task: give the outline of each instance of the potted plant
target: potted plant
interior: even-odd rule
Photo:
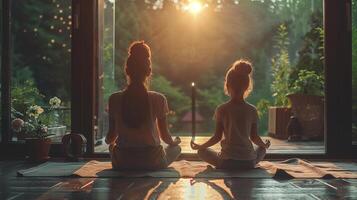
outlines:
[[[278,51],[272,60],[272,69],[273,81],[271,87],[273,93],[273,97],[275,101],[273,105],[268,107],[268,134],[273,137],[281,139],[287,139],[288,135],[286,130],[291,114],[291,110],[288,106],[289,102],[287,96],[286,96],[289,92],[289,77],[291,72],[292,64],[291,66],[288,50],[289,43],[287,27],[283,24],[278,27],[277,34],[275,40],[276,44],[275,46]]]
[[[38,104],[43,104],[43,101],[44,97],[36,87],[34,82],[30,80],[27,80],[23,82],[16,82],[11,89],[11,119],[13,120],[17,118],[26,119],[26,112],[30,106]],[[24,140],[26,136],[23,132],[16,132],[13,130],[11,130],[10,135],[10,139],[16,139],[12,136],[16,136],[17,140]]]
[[[291,94],[287,95],[291,103],[292,111],[293,115],[297,118],[301,126],[301,134],[303,138],[309,139],[322,138],[324,131],[324,81],[322,76],[317,74],[313,71],[305,70],[300,70],[298,74],[298,78],[293,82],[291,89]]]
[[[41,123],[39,116],[44,112],[43,108],[37,105],[32,105],[34,106],[30,106],[26,112],[26,119],[25,121],[19,118],[14,119],[12,122],[12,128],[15,133],[20,134],[25,138],[26,147],[26,151],[29,159],[29,161],[35,162],[39,162],[47,160],[49,158],[48,154],[50,149],[51,141],[52,140],[48,137],[52,135],[48,133],[47,126]]]

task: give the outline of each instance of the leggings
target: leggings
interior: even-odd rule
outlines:
[[[140,148],[130,148],[122,149],[112,146],[109,147],[111,156],[112,164],[114,169],[149,169],[153,170],[166,168],[180,156],[181,150],[180,146],[168,146],[164,148],[161,145],[156,147]]]
[[[266,153],[266,149],[262,147],[257,147],[256,149],[255,147],[256,155],[257,155],[256,159],[250,160],[242,160],[222,159],[219,153],[218,153],[210,148],[202,149],[198,150],[198,156],[204,161],[216,167],[217,168],[225,169],[246,168],[254,168],[256,164],[260,162],[265,157]]]

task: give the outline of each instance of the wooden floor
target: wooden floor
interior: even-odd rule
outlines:
[[[268,153],[275,154],[322,154],[325,152],[324,149],[324,145],[323,141],[313,141],[293,142],[289,142],[286,140],[281,140],[269,137],[263,137],[264,140],[268,138],[271,142],[271,146],[268,150]],[[182,153],[191,154],[195,153],[195,151],[190,148],[190,143],[191,137],[181,137],[182,142],[180,145],[182,149]],[[108,147],[103,141],[103,144],[95,147],[95,152],[108,152]],[[209,139],[208,137],[196,137],[196,142],[200,144]],[[221,145],[217,144],[216,145],[212,147],[214,149],[218,151],[220,150],[220,146]]]
[[[287,180],[261,179],[238,178],[218,179],[188,179],[182,178],[178,179],[168,178],[164,179],[152,178],[138,178],[134,179],[120,178],[100,178],[96,179],[92,178],[46,178],[16,177],[16,171],[25,168],[32,166],[19,161],[4,161],[0,163],[0,199],[15,200],[23,199],[26,200],[37,199],[41,200],[72,199],[76,200],[105,199],[127,199],[131,200],[142,199],[165,199],[178,200],[185,199],[189,200],[194,199],[200,200],[217,199],[241,199],[245,200],[254,199],[273,199],[271,200],[286,199],[290,200],[297,199],[309,199],[313,200],[320,199],[332,200],[343,199],[357,199],[357,179],[331,179],[327,180],[315,179],[297,179]]]

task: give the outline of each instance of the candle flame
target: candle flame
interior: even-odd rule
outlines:
[[[195,85],[195,83],[193,82],[191,84],[193,88]]]

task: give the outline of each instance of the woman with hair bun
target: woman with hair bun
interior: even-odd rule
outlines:
[[[208,141],[203,144],[199,145],[192,141],[191,144],[192,149],[198,150],[198,156],[203,160],[213,165],[217,168],[229,169],[234,168],[254,168],[256,164],[262,160],[266,154],[266,150],[270,145],[269,141],[263,142],[257,133],[258,114],[256,108],[245,100],[249,95],[253,88],[252,74],[253,68],[250,62],[243,60],[238,60],[231,66],[226,74],[224,89],[226,94],[231,97],[229,101],[217,107],[215,113],[216,129],[214,134]],[[209,148],[219,142],[221,142],[221,152],[216,152]],[[253,142],[258,147],[256,148],[253,147]]]
[[[170,132],[168,131],[167,122],[168,104],[165,96],[157,92],[148,90],[148,81],[152,74],[151,61],[151,54],[150,47],[143,41],[136,41],[130,45],[125,67],[125,71],[127,78],[127,87],[122,91],[117,92],[111,95],[109,99],[109,130],[105,140],[109,146],[112,162],[113,169],[160,169],[168,167],[173,161],[177,159],[181,151],[179,144],[181,142],[179,137],[172,139]],[[160,145],[160,138],[168,145],[165,149]]]

